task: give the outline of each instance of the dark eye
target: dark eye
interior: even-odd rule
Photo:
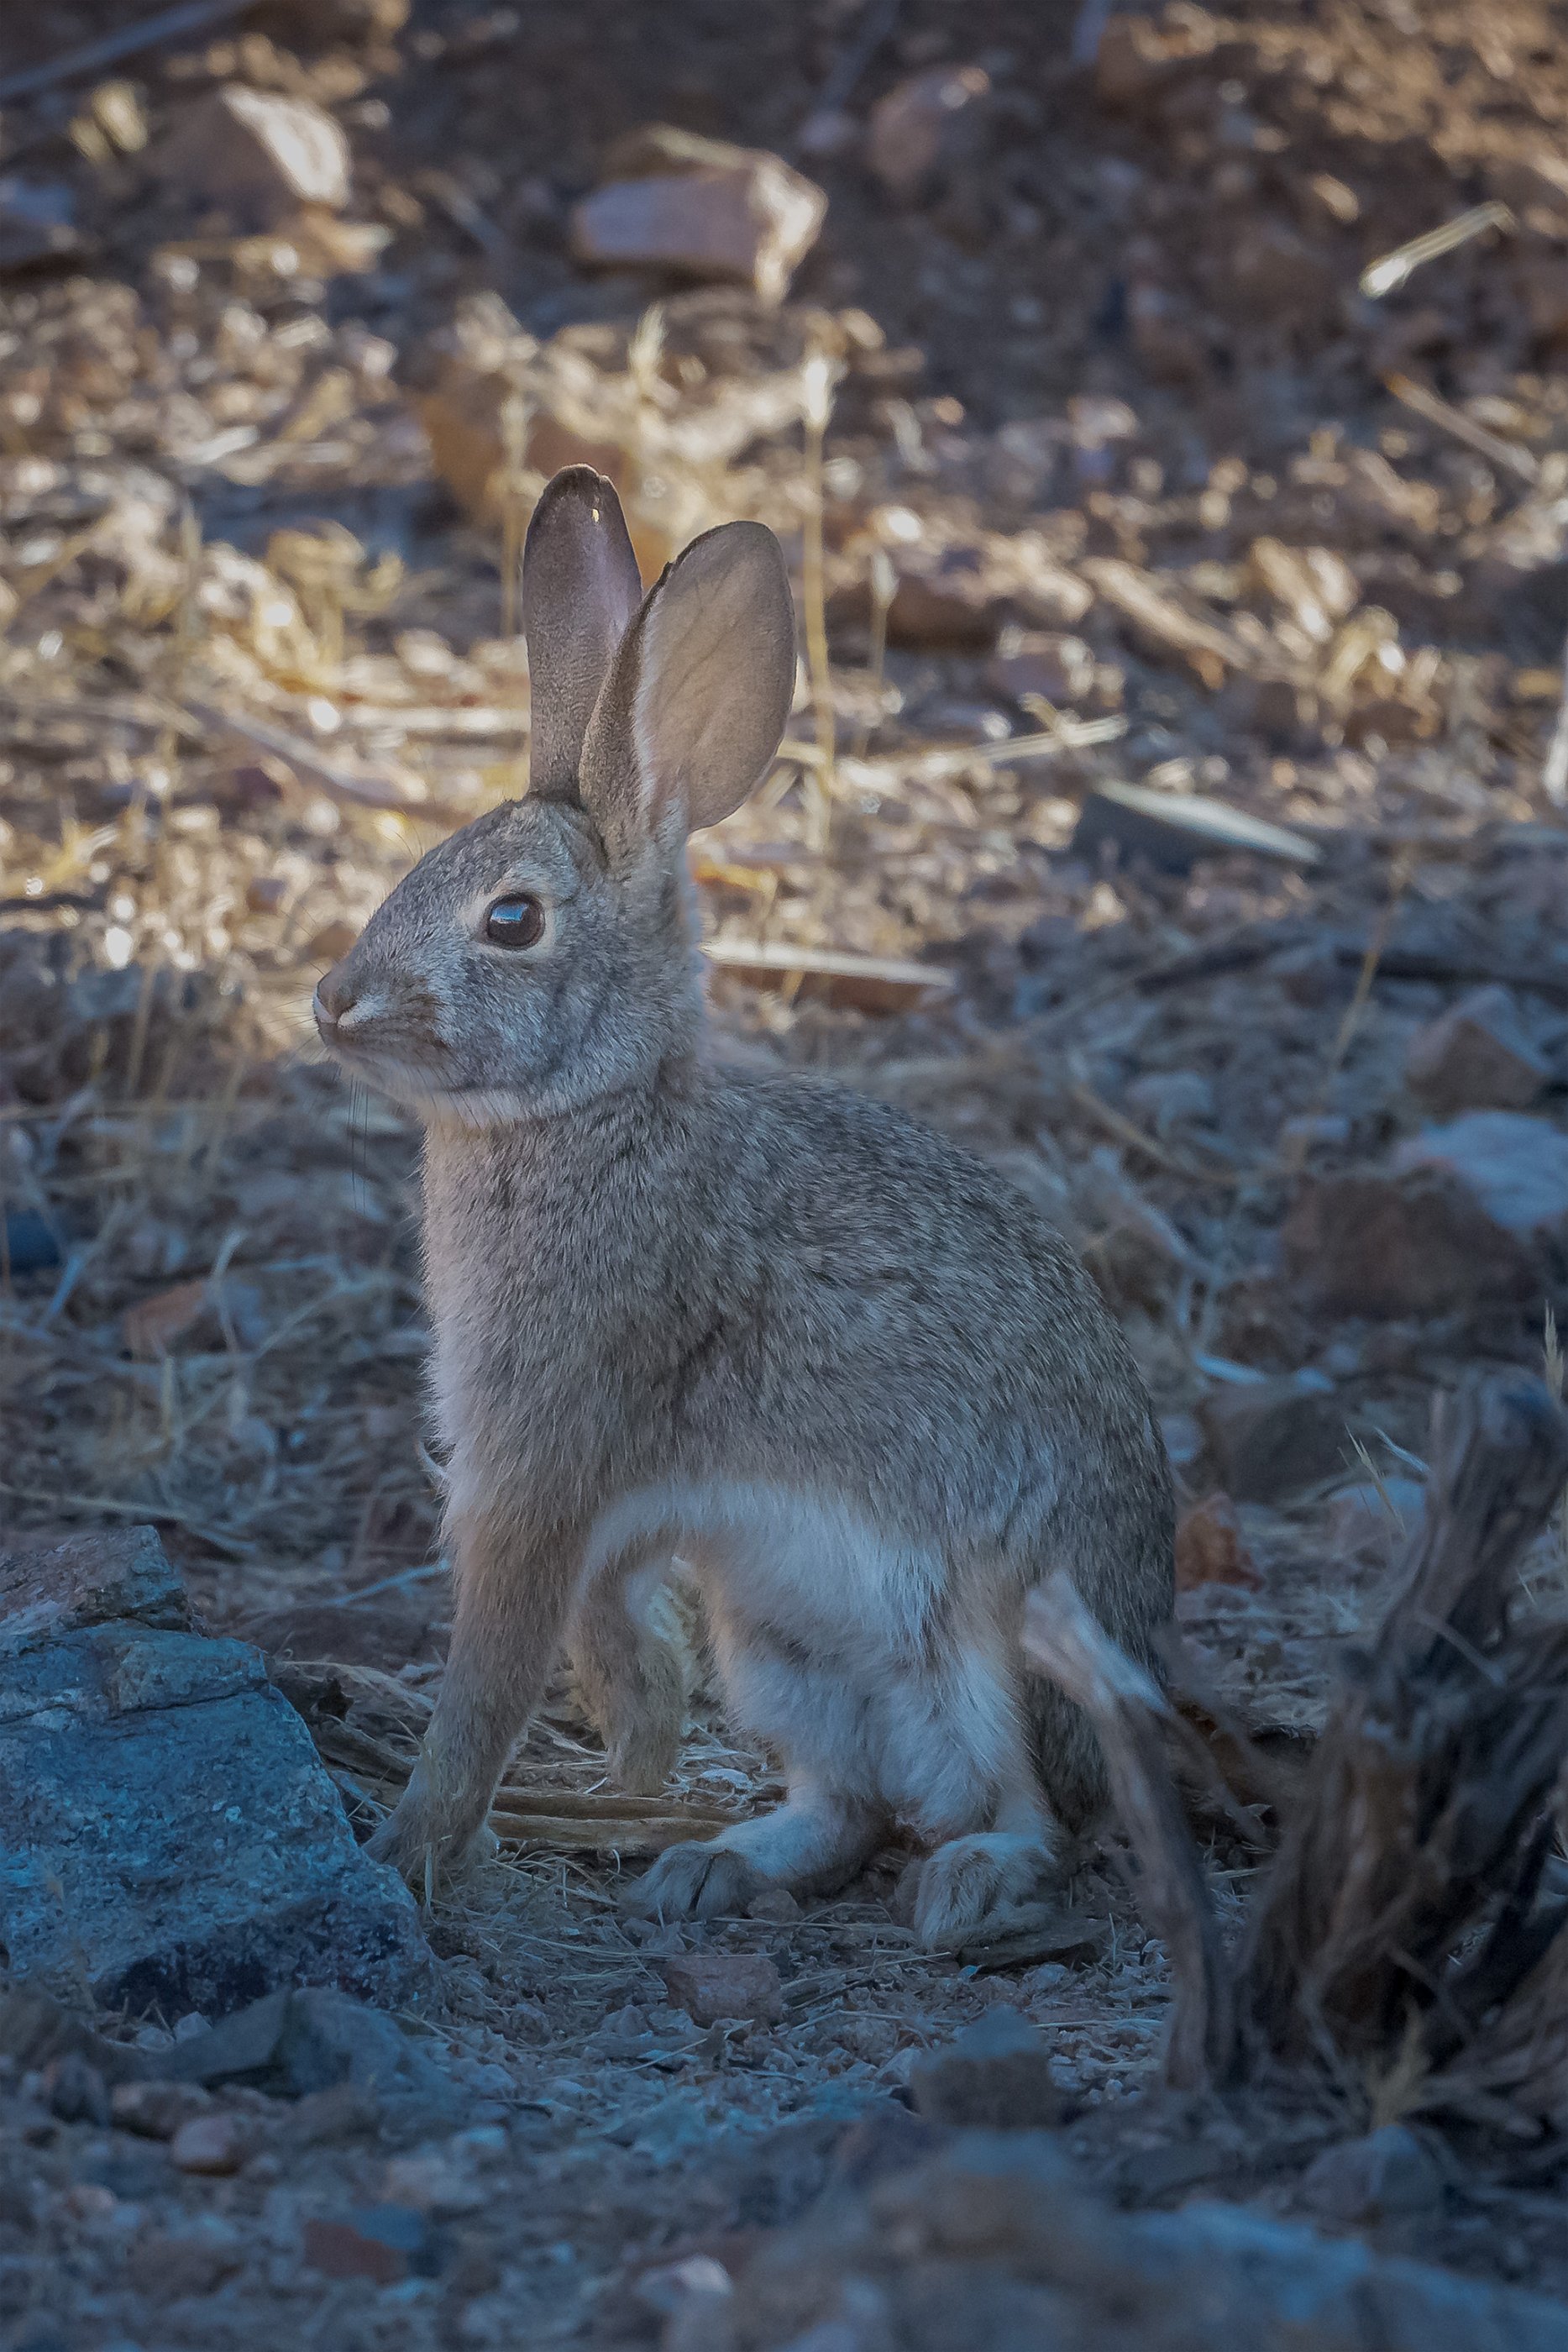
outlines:
[[[526,895],[499,899],[489,909],[486,919],[485,932],[489,941],[508,949],[527,949],[538,943],[545,929],[545,910],[538,900]]]

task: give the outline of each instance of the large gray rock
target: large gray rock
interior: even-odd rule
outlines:
[[[191,1629],[185,1599],[152,1531],[78,1537],[49,1552],[0,1558],[0,1962],[17,1977],[108,2007],[223,2014],[282,1985],[322,1984],[389,2004],[418,1996],[430,1961],[411,1897],[394,1874],[363,1856],[301,1719],[268,1682],[260,1653],[242,1642],[210,1639]]]

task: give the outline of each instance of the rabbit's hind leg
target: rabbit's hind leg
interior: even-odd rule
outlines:
[[[1033,1768],[1029,1741],[1004,1660],[992,1643],[983,1640],[951,1660],[938,1678],[911,1677],[888,1706],[887,1766],[898,1788],[900,1814],[931,1849],[909,1867],[900,1886],[901,1908],[926,1947],[952,1949],[967,1937],[1000,1932],[1009,1916],[1061,1883],[1074,1865],[1072,1843],[1062,1836]]]
[[[688,1656],[668,1587],[673,1563],[667,1549],[624,1553],[594,1576],[582,1598],[568,1641],[580,1695],[606,1746],[612,1780],[627,1793],[655,1796],[665,1785],[678,1755],[686,1706]]]

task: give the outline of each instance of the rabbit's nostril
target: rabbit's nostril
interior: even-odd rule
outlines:
[[[329,970],[319,982],[315,993],[315,1010],[319,1020],[335,1023],[351,1010],[356,1000],[356,992],[347,980],[340,964]]]

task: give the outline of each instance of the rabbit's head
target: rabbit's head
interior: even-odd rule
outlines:
[[[751,792],[779,745],[796,674],[793,617],[784,562],[773,535],[758,524],[733,522],[694,541],[645,597],[616,494],[609,482],[581,466],[555,476],[531,520],[523,559],[523,608],[532,683],[531,783],[527,798],[490,812],[431,851],[388,897],[348,955],[320,981],[313,1007],[323,1041],[347,1066],[428,1117],[480,1124],[568,1108],[641,1078],[691,1045],[701,1013],[684,858],[686,833],[728,815]]]

